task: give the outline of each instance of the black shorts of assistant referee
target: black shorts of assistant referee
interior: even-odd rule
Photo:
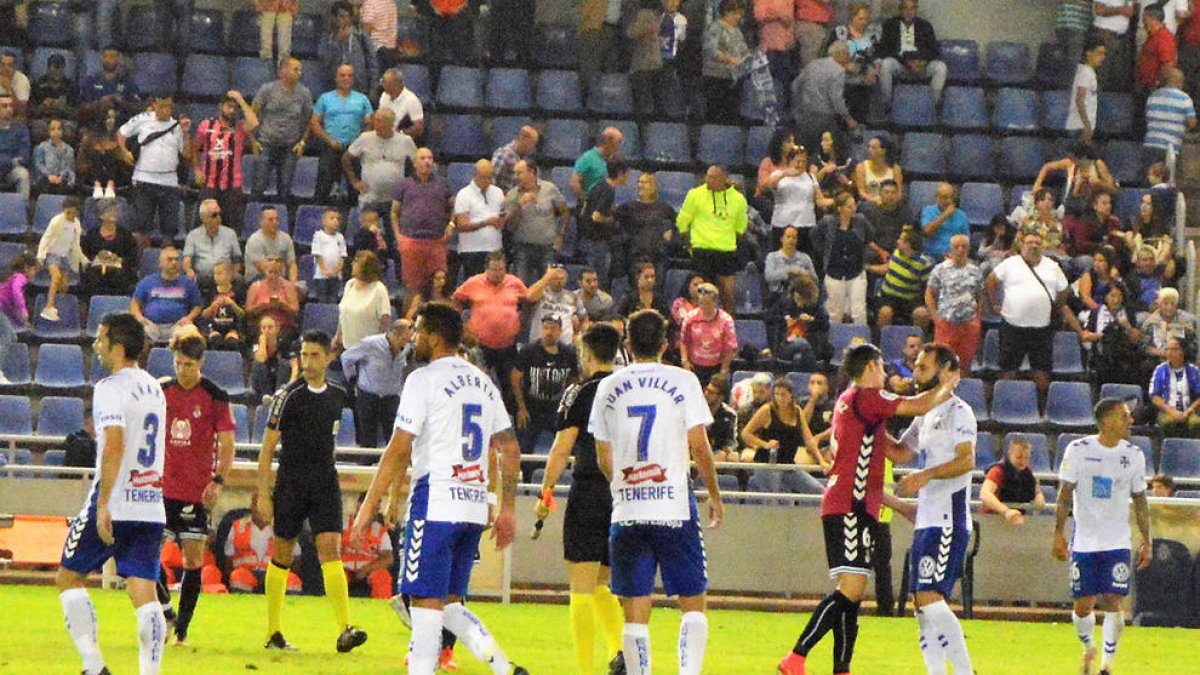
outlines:
[[[571,563],[597,562],[605,566],[610,566],[609,541],[612,508],[610,487],[602,482],[592,485],[575,482],[570,491],[564,517],[563,536],[564,558]]]
[[[847,514],[822,516],[829,573],[832,577],[842,573],[855,573],[869,576],[873,574],[871,555],[872,537],[877,520],[864,512],[858,511]]]
[[[314,535],[329,532],[341,533],[343,529],[342,495],[335,471],[314,474],[280,475],[277,480],[274,493],[274,531],[277,538],[288,540],[296,539],[302,531],[306,519]]]
[[[193,503],[165,498],[164,503],[166,518],[165,534],[168,538],[180,541],[185,540],[206,540],[210,523],[208,511],[202,503]]]

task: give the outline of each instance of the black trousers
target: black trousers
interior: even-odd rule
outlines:
[[[134,213],[134,230],[141,234],[155,236],[161,235],[165,239],[173,239],[178,233],[179,208],[181,199],[179,187],[140,182],[134,185],[132,192],[132,206]]]
[[[314,199],[320,203],[327,203],[333,187],[343,177],[342,162],[342,156],[345,150],[335,150],[332,146],[322,143],[318,164],[318,169]]]
[[[515,413],[515,399],[511,387],[510,374],[515,366],[518,353],[516,345],[504,348],[496,349],[480,346],[485,367],[494,370],[502,393],[506,408],[511,416]]]
[[[380,396],[359,388],[356,393],[355,410],[356,442],[361,447],[377,448],[389,441],[399,403],[399,396]]]

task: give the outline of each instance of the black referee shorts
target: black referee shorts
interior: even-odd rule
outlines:
[[[279,539],[292,540],[298,538],[307,519],[313,535],[330,532],[342,533],[343,529],[342,495],[336,472],[330,471],[322,474],[279,475],[274,492],[274,532]]]
[[[828,515],[822,517],[829,571],[831,578],[843,573],[850,573],[868,576],[873,576],[872,557],[872,535],[877,525],[876,519],[864,512],[853,512],[848,514]]]
[[[594,485],[574,483],[570,491],[564,517],[563,542],[565,560],[571,563],[598,562],[605,566],[610,566],[609,547],[609,537],[612,509],[611,494],[607,484],[599,483]]]

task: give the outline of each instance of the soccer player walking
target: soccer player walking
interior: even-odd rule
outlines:
[[[332,605],[339,633],[336,644],[338,652],[348,652],[367,641],[367,633],[350,625],[348,585],[340,555],[343,522],[341,493],[334,458],[335,442],[346,397],[345,391],[337,385],[326,381],[325,372],[333,357],[330,336],[315,330],[304,333],[301,339],[300,362],[301,377],[284,386],[274,397],[258,460],[257,505],[262,521],[270,522],[274,516],[273,554],[264,579],[268,608],[268,630],[267,649],[296,650],[281,633],[281,617],[295,545],[306,519],[314,535],[326,594]],[[280,444],[278,475],[272,492],[272,460]]]
[[[895,416],[914,417],[922,415],[950,399],[960,375],[943,368],[939,373],[940,385],[915,397],[902,397],[889,393],[883,388],[886,376],[880,351],[874,345],[864,344],[847,349],[843,367],[853,384],[837,399],[832,422],[833,435],[831,446],[835,455],[832,473],[822,500],[822,515],[828,564],[837,588],[818,605],[792,651],[777,666],[782,675],[804,675],[806,658],[810,650],[831,630],[834,634],[834,674],[849,673],[858,627],[858,612],[872,571],[871,534],[876,526],[883,497],[884,460],[903,461],[904,457],[887,434],[887,423]]]
[[[971,407],[955,395],[912,422],[899,442],[909,454],[923,453],[926,468],[904,477],[897,487],[897,497],[917,496],[918,500],[911,558],[914,602],[920,633],[921,649],[929,675],[946,675],[948,661],[956,673],[969,674],[973,672],[961,625],[947,603],[963,565],[972,530],[969,504],[977,421]],[[939,386],[941,372],[957,373],[961,370],[957,355],[949,346],[942,344],[925,344],[917,356],[912,374],[919,391],[927,391]]]
[[[167,411],[165,467],[163,477],[167,537],[177,540],[184,554],[178,615],[175,619],[174,631],[177,645],[186,645],[189,626],[201,592],[201,573],[207,536],[210,524],[209,515],[216,502],[234,459],[234,425],[226,392],[200,373],[206,347],[204,339],[195,333],[175,338],[171,346],[176,376],[162,384]],[[158,588],[159,600],[165,604],[164,613],[171,608],[169,592],[160,580]]]
[[[117,573],[126,579],[126,590],[136,610],[140,674],[152,675],[160,672],[167,625],[155,592],[165,518],[162,485],[164,439],[162,426],[167,414],[162,388],[153,377],[136,365],[147,340],[143,326],[129,313],[112,313],[102,319],[93,348],[103,366],[113,373],[96,384],[94,391],[93,419],[101,450],[97,456],[97,472],[84,508],[74,520],[66,540],[56,580],[69,634],[82,658],[84,675],[109,674],[98,644],[96,612],[85,587],[86,576],[112,557],[116,560]]]
[[[1128,441],[1133,420],[1126,404],[1122,400],[1107,398],[1098,402],[1093,409],[1099,432],[1067,444],[1059,470],[1060,490],[1058,496],[1052,554],[1060,561],[1070,560],[1070,583],[1074,604],[1072,619],[1084,650],[1081,673],[1091,675],[1097,651],[1094,642],[1095,619],[1093,610],[1097,607],[1105,611],[1102,633],[1104,645],[1100,668],[1101,675],[1109,675],[1125,620],[1119,603],[1128,594],[1131,575],[1131,531],[1129,520],[1131,498],[1141,539],[1136,560],[1138,569],[1145,569],[1151,563],[1152,545],[1144,456],[1139,448]],[[1066,522],[1073,509],[1075,521],[1069,548],[1065,530]]]
[[[588,430],[588,423],[599,383],[613,372],[613,364],[621,339],[617,330],[608,324],[594,324],[582,337],[580,356],[584,379],[566,390],[558,410],[557,433],[549,455],[542,487],[542,496],[550,494],[573,452],[575,458],[572,481],[563,524],[564,557],[569,567],[571,629],[579,673],[585,675],[593,673],[596,622],[602,625],[607,642],[610,674],[623,672],[622,641],[623,617],[620,603],[610,590],[611,567],[608,541],[612,509],[612,499],[608,482],[598,465],[594,438]],[[544,496],[537,504],[535,514],[539,521],[546,519],[551,511]]]
[[[688,371],[658,362],[667,346],[665,318],[653,309],[635,312],[628,321],[628,340],[635,362],[598,383],[588,425],[594,437],[599,468],[610,481],[613,509],[609,543],[612,566],[612,591],[622,598],[625,616],[623,635],[624,666],[630,675],[651,674],[651,655],[648,623],[656,571],[660,570],[666,594],[677,596],[682,615],[678,646],[679,674],[700,675],[707,642],[706,592],[707,582],[706,555],[696,502],[689,484],[690,454],[709,492],[710,528],[718,527],[724,516],[706,426],[714,421],[696,376]]]
[[[481,621],[463,604],[482,533],[491,521],[496,498],[489,490],[489,444],[498,445],[502,456],[502,500],[492,528],[498,551],[512,543],[516,528],[515,501],[521,454],[500,392],[486,374],[457,355],[463,329],[462,317],[452,306],[432,302],[420,310],[415,328],[414,358],[429,364],[409,374],[402,392],[393,434],[368,492],[355,517],[353,536],[358,539],[369,525],[393,480],[400,481],[412,463],[412,488],[400,572],[400,592],[411,596],[412,635],[408,673],[433,675],[438,667],[442,627],[446,627],[497,675],[528,675],[526,669],[512,665]]]

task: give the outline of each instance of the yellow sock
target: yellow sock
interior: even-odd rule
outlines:
[[[594,671],[594,650],[596,619],[595,606],[595,597],[590,594],[571,593],[569,598],[570,620],[573,640],[579,673],[583,675],[591,675]]]
[[[604,631],[608,650],[606,658],[611,659],[623,647],[624,614],[619,600],[611,591],[607,585],[598,585],[594,594],[596,615]]]
[[[281,630],[281,615],[286,593],[289,570],[276,564],[273,560],[268,566],[265,577],[265,594],[267,598],[268,622],[268,638]]]
[[[337,623],[339,632],[349,626],[349,605],[348,584],[341,560],[334,560],[322,564],[321,568],[324,581],[325,593],[332,605]]]

